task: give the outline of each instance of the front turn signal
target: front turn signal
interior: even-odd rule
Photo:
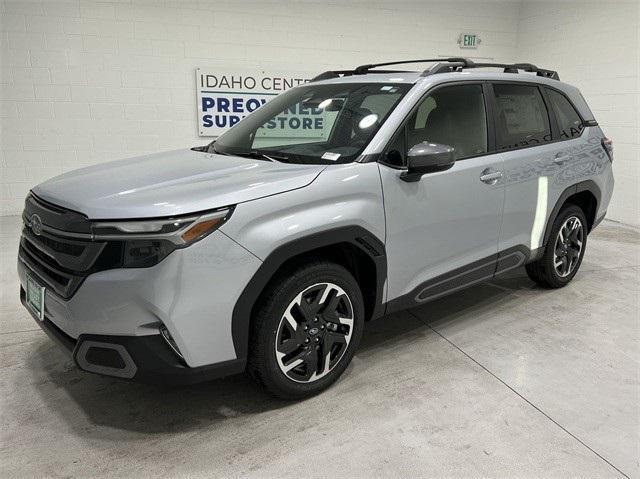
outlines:
[[[181,238],[185,244],[189,244],[202,238],[216,229],[223,221],[225,217],[219,217],[221,218],[216,218],[205,220],[195,224],[182,233]]]

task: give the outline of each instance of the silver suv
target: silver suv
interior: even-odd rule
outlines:
[[[344,372],[356,351],[366,321],[426,302],[524,265],[531,279],[544,287],[559,288],[570,282],[580,267],[589,233],[604,217],[613,190],[612,147],[577,88],[559,81],[557,73],[527,64],[479,64],[459,57],[361,66],[352,71],[328,71],[266,103],[209,145],[93,166],[58,176],[35,187],[26,200],[18,263],[22,300],[42,328],[69,349],[80,369],[111,376],[147,381],[189,383],[246,371],[277,396],[299,398],[324,390]],[[432,62],[424,72],[386,70],[390,64]]]

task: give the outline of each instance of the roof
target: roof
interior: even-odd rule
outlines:
[[[312,83],[323,84],[354,83],[402,83],[406,84],[427,83],[432,84],[462,80],[503,81],[507,80],[511,82],[530,82],[545,84],[561,89],[568,84],[555,80],[539,76],[534,73],[523,73],[517,74],[492,71],[482,71],[474,69],[475,70],[467,70],[443,73],[435,75],[424,76],[421,72],[412,71],[408,72],[367,73],[367,74],[344,76],[323,80],[315,81]]]

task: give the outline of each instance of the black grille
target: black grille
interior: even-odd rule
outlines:
[[[56,239],[52,236],[46,235],[41,235],[36,239],[45,247],[56,253],[60,253],[69,256],[79,257],[85,250],[85,246],[80,244],[61,241]],[[29,231],[27,234],[32,235]]]
[[[90,240],[91,222],[83,215],[45,202],[31,194],[26,201],[23,216],[25,222],[20,243],[19,258],[38,279],[64,299],[70,298],[77,290],[86,276],[98,270],[116,267],[121,263],[123,248],[121,242],[99,242]],[[60,230],[59,234],[48,231],[40,231],[37,235],[29,225],[34,214],[38,214],[43,226]]]

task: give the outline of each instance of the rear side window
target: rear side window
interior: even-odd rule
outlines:
[[[560,139],[569,139],[580,136],[584,128],[582,120],[576,110],[564,95],[552,89],[546,89],[547,95],[549,99],[560,130]]]
[[[508,149],[539,145],[552,140],[548,113],[540,91],[536,86],[508,84],[494,84],[494,91],[496,99],[496,117],[497,145],[498,149]]]

